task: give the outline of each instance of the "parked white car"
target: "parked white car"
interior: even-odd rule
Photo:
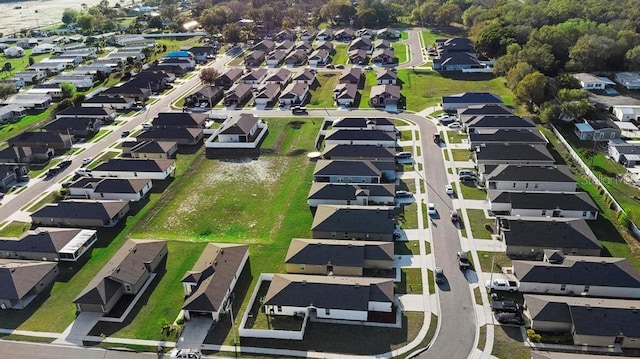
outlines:
[[[193,349],[173,349],[170,354],[170,359],[199,359],[201,358],[201,354],[199,350]]]
[[[85,166],[92,162],[93,160],[93,158],[91,157],[87,157],[82,160],[82,165]]]
[[[428,214],[431,215],[436,215],[437,213],[434,203],[428,203]]]
[[[447,195],[453,195],[454,193],[453,187],[449,184],[448,183],[445,187],[445,191]]]

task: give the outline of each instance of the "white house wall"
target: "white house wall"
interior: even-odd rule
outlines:
[[[514,216],[547,217],[552,217],[554,210],[552,209],[523,209],[513,208],[510,215]],[[593,212],[587,211],[586,215],[582,215],[584,211],[580,211],[560,210],[560,217],[569,218],[582,218],[586,220],[591,220],[597,218],[597,213],[594,217]]]
[[[345,200],[341,200],[333,199],[335,200],[323,199],[309,199],[308,202],[309,206],[314,207],[316,207],[320,205],[368,205],[365,198],[360,198],[362,199],[353,200],[349,202],[349,201]]]
[[[534,293],[556,295],[581,295],[585,290],[585,285],[566,285],[564,290],[562,290],[562,283],[546,283],[524,282],[519,282],[519,291],[523,293]],[[609,287],[597,286],[589,286],[589,289],[586,295],[588,297],[603,297],[624,298],[629,299],[640,298],[640,288]]]
[[[108,177],[128,179],[145,179],[160,180],[164,180],[170,176],[173,171],[173,167],[170,168],[161,173],[157,172],[148,173],[146,172],[121,172],[99,171],[93,170],[91,174],[95,177],[107,178]]]
[[[368,310],[370,311],[383,312],[391,312],[392,310],[392,303],[390,302],[376,302],[370,301],[368,305]]]
[[[385,141],[363,140],[325,140],[325,146],[332,145],[341,145],[339,144],[348,145],[371,145],[380,146],[388,148],[396,148],[396,141]]]
[[[519,191],[523,190],[530,191],[543,191],[566,192],[575,192],[576,188],[576,182],[536,182],[514,181],[495,181],[489,180],[488,187],[491,189],[511,191]],[[495,183],[495,187],[490,185]]]

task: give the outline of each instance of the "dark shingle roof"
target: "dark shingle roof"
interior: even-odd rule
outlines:
[[[502,99],[498,96],[494,94],[485,92],[468,92],[464,93],[447,96],[443,96],[442,103],[458,103],[465,104],[463,103],[486,104],[501,104],[503,103]]]
[[[195,265],[185,276],[182,281],[185,282],[196,282],[197,286],[186,300],[182,308],[186,310],[215,312],[220,310],[223,304],[223,301],[231,289],[232,282],[236,279],[236,274],[243,263],[243,261],[248,252],[249,245],[225,244],[219,244],[209,243],[205,248]]]
[[[369,140],[392,141],[396,141],[396,134],[392,132],[387,132],[379,130],[353,130],[339,129],[337,130],[330,130],[326,131],[326,135],[325,140]]]
[[[343,118],[333,123],[332,127],[336,129],[347,127],[348,128],[366,128],[370,124],[391,126],[395,123],[393,119],[383,118],[350,118],[346,117],[348,118]]]
[[[598,249],[602,248],[597,238],[584,219],[535,219],[533,218],[525,220],[519,219],[506,219],[501,219],[501,224],[508,227],[508,230],[503,230],[506,246],[519,246],[534,247],[555,248]]]
[[[314,182],[309,192],[308,199],[321,199],[344,200],[356,200],[358,194],[363,192],[367,195],[373,197],[395,197],[395,184],[359,184],[337,183],[326,183]]]
[[[281,82],[286,80],[290,78],[292,72],[291,71],[287,69],[282,68],[278,70],[273,74],[266,79],[267,82]]]
[[[500,203],[511,203],[512,208],[517,209],[544,209],[551,210],[555,209],[585,211],[598,211],[598,207],[591,198],[589,194],[585,192],[570,192],[566,193],[554,192],[521,192],[495,191],[489,190],[488,194],[491,202]]]
[[[176,162],[172,160],[138,159],[111,159],[107,162],[103,162],[92,170],[95,171],[104,171],[149,172],[164,172]]]
[[[378,206],[347,206],[319,205],[315,214],[312,226],[312,231],[329,232],[371,233],[392,234],[395,228],[395,223],[393,207]]]
[[[251,114],[242,114],[238,117],[220,132],[222,134],[233,134],[248,135],[253,127],[258,122],[258,118]]]
[[[484,143],[499,143],[522,144],[545,144],[548,142],[536,128],[533,131],[520,129],[496,129],[494,130],[484,130],[472,132],[469,135],[469,140],[472,144],[476,145]]]
[[[314,170],[314,176],[322,176],[341,175],[346,176],[379,177],[382,175],[381,170],[375,166],[372,162],[367,160],[357,161],[335,160],[318,160]]]
[[[382,160],[395,158],[396,153],[395,148],[390,148],[372,145],[355,145],[340,144],[336,145],[327,145],[321,155],[325,158],[337,157],[358,159],[365,158],[376,158]]]
[[[154,118],[152,122],[153,126],[170,127],[202,127],[206,119],[206,115],[202,114],[196,114],[184,112],[161,112]]]
[[[551,161],[555,162],[554,158],[545,145],[513,144],[485,144],[478,147],[480,151],[476,151],[476,157],[478,161],[544,161],[548,162]]]
[[[9,300],[20,300],[24,297],[57,266],[58,263],[33,261],[27,261],[8,259],[0,259],[0,299]]]
[[[293,238],[290,244],[288,252],[285,258],[285,263],[292,264],[299,264],[320,265],[331,264],[337,266],[363,267],[366,260],[380,260],[393,261],[394,257],[394,247],[392,242],[358,241],[325,240],[315,239],[299,239]]]
[[[533,181],[556,182],[567,182],[571,183],[575,182],[575,177],[567,166],[563,165],[549,166],[526,166],[501,164],[497,166],[489,173],[484,175],[487,181]]]
[[[471,118],[465,123],[468,128],[499,128],[503,129],[512,128],[528,128],[535,129],[535,124],[531,119],[513,115],[512,116],[496,115],[479,115]]]
[[[30,216],[34,217],[65,218],[90,219],[99,219],[105,221],[109,221],[114,217],[128,205],[128,201],[100,201],[71,200],[67,201],[62,201],[55,204],[48,204],[42,207]]]
[[[501,115],[510,116],[514,114],[502,104],[480,104],[478,105],[471,105],[467,107],[462,109],[458,109],[457,113],[459,116],[476,115],[495,115],[493,116]]]
[[[82,229],[66,228],[43,228],[41,227],[34,230],[29,231],[19,238],[0,238],[0,251],[23,251],[43,253],[55,253],[59,251],[82,231]]]
[[[161,141],[150,140],[146,141],[135,142],[135,145],[130,147],[130,153],[155,153],[157,154],[162,153],[166,153],[176,146],[178,143],[171,141]]]
[[[80,117],[87,116],[108,116],[113,114],[114,110],[105,108],[93,107],[68,107],[61,111],[56,113],[56,116],[76,116]]]
[[[616,337],[623,335],[628,338],[636,338],[640,337],[640,314],[636,308],[610,308],[587,306],[576,306],[570,305],[569,308],[573,323],[573,335],[580,335]]]
[[[97,183],[94,189],[96,193],[138,193],[149,184],[152,180],[144,179],[104,179]]]
[[[55,120],[43,127],[47,131],[51,132],[71,130],[84,130],[88,128],[98,120],[95,118],[82,117],[78,118],[67,117],[63,117]]]
[[[562,284],[573,285],[584,285],[608,287],[640,288],[640,276],[625,258],[574,256],[566,256],[563,262],[559,264],[553,264],[546,262],[514,260],[513,264],[515,274],[521,282]]]
[[[369,301],[384,302],[393,302],[393,284],[392,279],[352,277],[299,275],[287,274],[275,274],[266,295],[264,304],[299,307],[307,307],[312,305],[319,308],[324,308],[361,311],[368,311]]]

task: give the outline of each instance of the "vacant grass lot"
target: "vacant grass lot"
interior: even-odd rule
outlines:
[[[425,46],[433,45],[436,39],[453,37],[460,36],[465,36],[466,34],[463,29],[454,27],[450,27],[448,28],[442,28],[437,30],[433,29],[426,29],[421,31],[420,34],[423,40]]]
[[[442,101],[442,96],[446,96],[459,93],[472,91],[491,92],[500,95],[507,105],[515,105],[515,97],[504,85],[502,79],[485,74],[459,74],[446,77],[435,71],[415,71],[408,69],[406,70],[398,70],[398,77],[402,82],[402,92],[406,98],[406,109],[412,111],[418,111],[428,107],[436,105]]]
[[[397,57],[398,64],[402,64],[409,61],[409,57],[408,59],[409,54],[407,46],[405,43],[394,42],[393,44],[392,42],[392,47],[395,53],[396,59]]]
[[[335,65],[343,65],[347,64],[348,60],[347,48],[347,44],[338,43],[334,43],[334,47],[335,53],[332,57],[332,59],[331,63]]]
[[[310,108],[333,108],[336,106],[333,97],[333,91],[339,79],[339,72],[322,72],[318,74],[317,79],[319,83],[315,89],[311,90],[311,97],[310,102],[306,105]]]
[[[467,215],[469,218],[470,223],[469,223],[473,238],[478,239],[491,239],[492,232],[488,231],[486,226],[490,226],[491,229],[494,225],[494,221],[486,218],[483,210],[479,209],[467,209]]]
[[[371,90],[372,87],[376,85],[376,73],[373,71],[364,71],[365,79],[365,87],[360,92],[361,96],[358,108],[371,108],[369,101]]]

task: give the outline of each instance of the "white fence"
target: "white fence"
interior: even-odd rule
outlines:
[[[568,151],[572,158],[578,163],[585,173],[593,183],[600,187],[604,192],[611,200],[613,205],[613,209],[619,212],[625,212],[621,205],[617,202],[613,196],[602,183],[599,177],[592,172],[588,165],[583,162],[583,161],[553,124],[551,124],[552,129],[555,135]],[[634,222],[630,222],[632,231],[636,237],[640,237],[640,229]]]
[[[305,312],[305,317],[302,323],[301,330],[297,331],[274,330],[256,329],[250,329],[244,328],[249,317],[249,314],[256,300],[260,300],[257,297],[258,293],[263,282],[273,280],[274,274],[270,273],[261,273],[257,284],[252,295],[247,309],[244,313],[238,330],[241,337],[265,338],[297,340],[303,340],[304,335],[307,323],[309,319],[309,313]]]

